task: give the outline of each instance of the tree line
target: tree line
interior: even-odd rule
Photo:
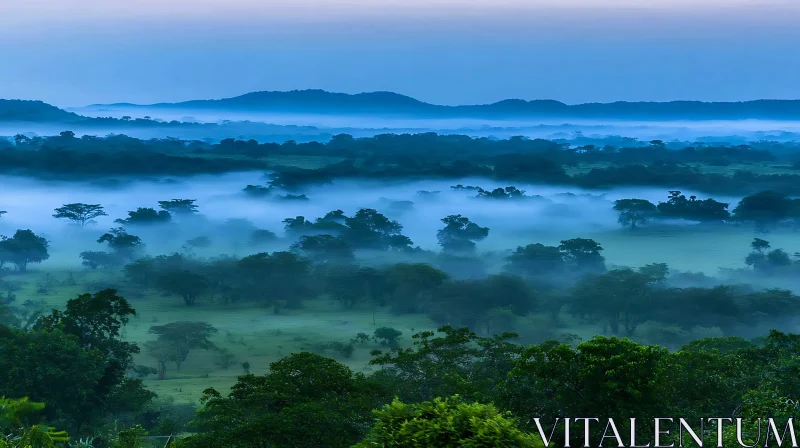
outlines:
[[[590,145],[577,147],[555,141],[517,137],[505,140],[430,133],[409,135],[388,134],[365,138],[337,135],[327,142],[298,143],[290,140],[282,144],[225,139],[217,143],[171,139],[140,140],[124,136],[95,137],[91,136],[75,137],[74,133],[66,131],[57,136],[47,137],[16,136],[13,142],[0,147],[0,165],[3,173],[63,176],[151,175],[213,173],[269,169],[275,172],[270,185],[286,189],[297,189],[342,178],[363,178],[380,179],[489,177],[497,180],[572,185],[584,188],[610,188],[616,186],[678,186],[711,193],[749,194],[761,190],[773,190],[786,194],[800,194],[800,174],[761,174],[755,171],[739,170],[729,174],[701,172],[695,164],[719,166],[770,161],[797,162],[796,152],[778,150],[772,145],[717,146],[698,143],[681,149],[669,149],[664,142],[654,141],[645,146],[600,148]],[[302,169],[268,164],[263,159],[275,155],[305,155],[342,157],[343,161],[315,169]],[[569,168],[588,163],[603,163],[608,166],[594,168],[584,173],[568,174]]]

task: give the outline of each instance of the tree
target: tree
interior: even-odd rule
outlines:
[[[33,414],[41,412],[46,407],[44,403],[28,401],[28,398],[10,399],[0,396],[0,448],[55,448],[70,440],[66,431],[58,431],[52,427],[41,425],[28,426],[27,422]]]
[[[2,237],[0,244],[0,255],[5,261],[13,263],[19,272],[25,272],[29,263],[40,263],[48,259],[49,255],[48,251],[49,243],[44,237],[38,236],[28,229],[24,230],[21,229],[16,231],[12,238]]]
[[[630,226],[633,230],[638,225],[643,225],[652,217],[657,213],[657,209],[655,205],[648,201],[643,199],[623,199],[615,201],[614,210],[619,212],[618,222],[624,227]]]
[[[765,232],[769,226],[772,226],[789,217],[793,206],[793,201],[784,195],[768,190],[743,198],[733,211],[733,216],[736,220],[753,222],[758,232]]]
[[[579,271],[596,272],[601,272],[605,271],[605,258],[600,254],[604,250],[601,245],[592,239],[576,238],[562,241],[558,247],[562,254],[566,262],[571,268]]]
[[[371,411],[388,401],[389,396],[381,383],[360,373],[354,373],[346,366],[332,359],[309,353],[296,353],[271,364],[269,373],[263,376],[241,375],[228,396],[224,397],[213,388],[206,389],[202,398],[203,408],[198,411],[194,421],[198,432],[182,441],[185,448],[207,448],[226,447],[239,448],[267,446],[276,448],[317,447],[346,448],[356,443],[365,436],[372,421]]]
[[[781,269],[792,265],[792,261],[788,253],[780,249],[773,250],[769,252],[765,252],[770,248],[769,242],[763,239],[755,238],[751,244],[752,252],[745,258],[745,262],[748,266],[752,266],[754,270],[768,274],[772,274]]]
[[[167,364],[169,362],[175,362],[178,357],[178,353],[176,345],[168,341],[158,339],[154,341],[148,341],[143,344],[145,353],[154,358],[158,363],[156,371],[158,379],[162,380],[166,378]]]
[[[100,237],[97,241],[99,243],[107,243],[110,248],[115,252],[115,254],[124,259],[133,259],[138,251],[142,249],[144,245],[140,237],[134,235],[128,234],[126,230],[120,227],[121,228],[114,228]]]
[[[653,279],[647,275],[628,269],[616,269],[605,274],[586,278],[577,283],[573,290],[573,308],[578,311],[601,316],[614,334],[620,334],[621,323],[627,336],[632,336],[638,325],[646,320],[653,307],[652,303],[649,299]]]
[[[205,276],[185,269],[172,269],[159,275],[156,280],[156,286],[166,292],[178,295],[182,297],[186,305],[194,305],[198,296],[206,292],[210,286],[208,281]]]
[[[718,202],[712,199],[699,200],[694,196],[688,198],[679,191],[669,191],[670,195],[667,202],[660,202],[657,207],[662,216],[670,218],[676,218],[699,221],[723,221],[730,218],[730,214],[728,210],[729,204]]]
[[[219,331],[210,324],[203,322],[183,322],[175,322],[159,326],[153,326],[149,329],[149,333],[158,335],[157,343],[148,347],[156,347],[161,358],[157,358],[160,363],[164,355],[169,354],[167,359],[176,363],[177,370],[180,370],[180,366],[184,362],[191,350],[200,349],[208,350],[216,348],[215,344],[209,339]]]
[[[0,217],[1,217],[7,213],[7,211],[1,210],[0,211]]]
[[[489,228],[480,226],[470,221],[468,218],[461,215],[449,215],[441,220],[446,226],[437,232],[437,238],[444,251],[453,252],[473,252],[475,249],[475,241],[480,241],[486,238],[489,233]]]
[[[287,218],[282,221],[287,235],[291,236],[295,236],[300,235],[309,231],[313,230],[313,224],[302,216],[298,216],[294,218]]]
[[[171,213],[165,210],[157,211],[152,208],[140,208],[142,207],[136,209],[138,210],[128,212],[128,218],[124,219],[117,219],[113,222],[125,225],[147,225],[162,224],[170,222],[172,218]]]
[[[387,327],[380,327],[374,331],[374,336],[376,340],[380,340],[382,344],[387,345],[391,347],[396,347],[398,338],[402,335],[402,332],[393,328]]]
[[[646,421],[671,411],[662,398],[673,391],[670,387],[670,354],[666,349],[656,346],[644,346],[623,338],[596,336],[594,338],[577,346],[550,341],[528,347],[521,355],[502,386],[504,390],[503,407],[513,412],[541,416],[542,422],[551,422],[557,417],[568,415],[601,415],[621,422],[633,415]],[[605,425],[596,425],[589,437],[598,441]],[[565,446],[563,438],[552,442],[556,446]],[[581,433],[580,426],[572,428],[573,433]],[[619,428],[620,434],[626,434],[629,428]],[[555,433],[555,439],[560,439],[561,435]]]
[[[170,214],[180,215],[186,216],[196,214],[198,211],[198,206],[194,204],[197,200],[193,199],[173,199],[168,201],[158,201],[159,207],[163,210]]]
[[[394,312],[407,313],[419,312],[423,304],[431,301],[435,290],[439,286],[449,277],[446,273],[427,264],[421,263],[398,263],[387,270],[392,307]]]
[[[471,400],[485,400],[494,402],[500,398],[498,384],[503,382],[522,352],[523,346],[512,341],[517,335],[509,333],[490,338],[480,337],[468,328],[458,328],[443,326],[435,332],[425,331],[412,335],[412,346],[407,348],[396,347],[387,352],[375,351],[369,365],[381,366],[381,370],[374,374],[374,378],[389,386],[403,400],[410,402],[426,401],[439,397],[457,394]]]
[[[55,213],[52,217],[59,219],[66,219],[82,227],[84,227],[89,224],[94,224],[97,222],[93,219],[103,216],[107,216],[102,205],[98,204],[70,203],[55,209]]]
[[[143,387],[140,379],[129,378],[126,372],[134,366],[133,355],[140,351],[135,344],[120,340],[121,330],[135,312],[128,302],[111,288],[92,294],[82,294],[68,301],[64,311],[55,310],[49,315],[41,317],[30,331],[21,330],[0,335],[0,386],[0,395],[26,396],[49,403],[45,413],[50,422],[62,421],[67,429],[88,429],[115,414],[140,411],[155,395]],[[15,339],[17,345],[9,345],[5,338]],[[13,365],[27,367],[24,369],[12,368]]]
[[[348,242],[343,238],[325,234],[312,236],[304,235],[300,237],[299,241],[290,246],[291,250],[296,251],[303,254],[313,261],[317,262],[340,261],[349,261],[354,259],[354,253]]]
[[[561,252],[558,247],[548,246],[538,243],[525,246],[520,246],[510,255],[506,258],[508,270],[515,273],[532,276],[552,276],[561,273],[565,268],[565,263]]]
[[[384,250],[391,249],[407,249],[412,243],[409,238],[401,234],[402,225],[373,209],[360,209],[355,215],[344,219],[345,227],[342,231],[342,235],[353,248],[360,249]],[[341,216],[338,214],[330,215],[335,212],[329,213],[322,223],[337,223]]]
[[[534,436],[520,430],[510,413],[501,413],[494,406],[477,403],[465,403],[458,395],[443,400],[439,398],[417,404],[407,405],[396,399],[390,404],[374,412],[377,421],[365,439],[352,448],[373,448],[393,446],[408,448],[450,447],[504,447],[531,448],[543,446]]]
[[[119,258],[113,254],[107,252],[97,251],[85,251],[80,253],[79,257],[83,260],[82,265],[92,269],[96,269],[100,267],[112,267],[120,264]]]

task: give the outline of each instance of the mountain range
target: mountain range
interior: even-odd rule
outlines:
[[[774,120],[800,120],[800,100],[759,100],[739,102],[709,102],[691,101],[590,103],[570,105],[554,100],[528,100],[510,99],[490,104],[478,105],[444,106],[423,102],[410,97],[390,92],[378,92],[354,94],[334,93],[321,90],[296,90],[281,92],[255,92],[229,98],[143,105],[130,103],[96,104],[81,109],[99,111],[106,109],[154,111],[167,110],[187,112],[196,111],[208,111],[246,113],[251,112],[417,118],[426,119],[468,118],[481,119],[540,119],[629,120],[651,121],[672,120],[732,120],[751,119]],[[40,101],[0,100],[0,122],[16,121],[62,123],[107,124],[111,121],[121,124],[120,120],[107,118],[92,118],[70,112]],[[137,125],[148,124],[139,119]]]
[[[509,99],[490,104],[449,106],[426,103],[405,95],[389,92],[376,92],[355,94],[335,93],[322,90],[295,90],[254,92],[230,98],[211,100],[196,100],[174,103],[162,103],[146,105],[123,103],[90,106],[90,108],[139,108],[185,110],[211,110],[245,112],[264,112],[306,114],[334,114],[432,118],[466,118],[489,119],[538,118],[644,120],[770,119],[781,120],[800,120],[800,100],[759,100],[739,102],[712,102],[690,101],[589,103],[570,105],[554,100],[532,100]]]

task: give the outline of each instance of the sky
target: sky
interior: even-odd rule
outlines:
[[[228,97],[259,90],[323,89],[336,92],[393,91],[438,104],[484,104],[508,98],[553,99],[572,104],[585,102],[694,100],[735,101],[767,98],[800,100],[800,0],[228,0],[0,0],[0,98],[37,99],[64,107],[113,102],[151,103]]]

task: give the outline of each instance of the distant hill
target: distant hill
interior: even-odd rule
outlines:
[[[113,107],[193,110],[248,111],[287,113],[366,115],[431,118],[480,118],[489,119],[514,118],[616,119],[638,120],[772,119],[789,120],[800,119],[800,100],[760,100],[741,102],[709,102],[691,101],[590,103],[569,105],[553,100],[536,100],[530,101],[511,99],[484,105],[445,106],[426,103],[410,97],[390,92],[378,92],[354,94],[334,93],[321,90],[296,90],[287,92],[269,91],[248,93],[237,97],[214,100],[197,100],[175,103],[163,103],[148,105],[121,103],[106,105],[94,105],[89,107]]]
[[[0,121],[50,122],[60,122],[64,123],[73,122],[78,122],[86,120],[87,118],[61,109],[41,101],[9,100],[0,99]]]

